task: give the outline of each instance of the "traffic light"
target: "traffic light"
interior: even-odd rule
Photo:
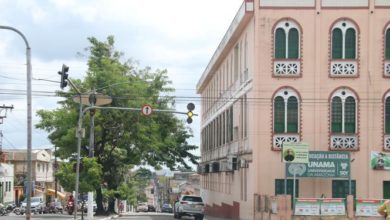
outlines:
[[[62,66],[62,70],[58,72],[59,76],[60,74],[61,76],[60,88],[62,89],[66,87],[68,83],[67,81],[68,77],[68,73],[67,72],[69,71],[69,67],[64,64]]]
[[[193,120],[192,121],[193,112],[191,112],[195,109],[195,105],[192,103],[188,103],[187,108],[188,109],[187,116],[188,116],[187,121],[188,124],[191,124]]]

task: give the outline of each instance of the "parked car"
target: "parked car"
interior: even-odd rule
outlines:
[[[183,216],[194,216],[196,220],[203,220],[204,214],[204,204],[202,199],[200,196],[188,195],[184,195],[180,197],[180,199],[175,203],[174,208],[174,218],[180,219]]]
[[[173,211],[172,206],[169,204],[163,204],[161,210],[162,213],[165,213],[163,212],[168,213],[172,213]]]
[[[148,212],[156,212],[156,210],[154,206],[150,204],[148,206]]]
[[[137,212],[148,212],[148,207],[147,203],[139,203],[136,209]]]
[[[45,205],[43,201],[43,198],[39,197],[31,197],[31,212],[36,213],[42,214],[44,209]],[[21,208],[25,210],[27,206],[27,199],[25,199],[22,203]]]

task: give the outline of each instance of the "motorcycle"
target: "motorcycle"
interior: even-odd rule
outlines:
[[[23,213],[24,212],[20,209],[22,208],[16,207],[13,209],[13,212],[17,215],[22,215]]]
[[[5,216],[3,215],[7,215],[12,212],[13,212],[18,215],[20,215],[19,208],[17,208],[15,204],[9,204],[6,206],[5,207],[2,203],[0,206],[0,215]]]
[[[68,201],[67,206],[66,204],[67,211],[69,215],[72,215],[74,210],[74,202],[72,201]]]

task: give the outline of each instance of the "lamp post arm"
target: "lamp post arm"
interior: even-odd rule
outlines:
[[[90,110],[95,109],[104,109],[119,110],[136,111],[141,111],[141,108],[136,108],[120,107],[116,107],[94,106],[91,106],[87,107],[83,110],[82,115],[83,115]],[[154,112],[165,112],[179,114],[187,114],[187,112],[181,112],[173,110],[165,109],[153,109]],[[194,116],[198,116],[198,114],[193,114]]]
[[[20,35],[24,41],[26,46],[26,55],[27,77],[27,170],[27,188],[26,186],[27,192],[27,202],[26,219],[29,220],[31,217],[31,187],[32,165],[31,157],[32,145],[32,82],[31,84],[32,78],[31,53],[31,49],[26,37],[18,29],[8,26],[0,25],[0,29],[4,29],[13,31]]]
[[[0,29],[4,29],[11,30],[19,34],[23,39],[25,43],[27,49],[31,49],[28,42],[26,37],[24,36],[22,32],[21,33],[18,29],[8,26],[6,26],[0,25]]]

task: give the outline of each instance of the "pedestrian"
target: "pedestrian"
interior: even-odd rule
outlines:
[[[388,214],[390,211],[390,200],[386,200],[378,209],[379,210],[377,210],[380,215],[385,217],[386,220],[390,220],[390,216]]]
[[[120,202],[119,208],[119,212],[122,213],[124,208],[124,206],[123,202]]]

